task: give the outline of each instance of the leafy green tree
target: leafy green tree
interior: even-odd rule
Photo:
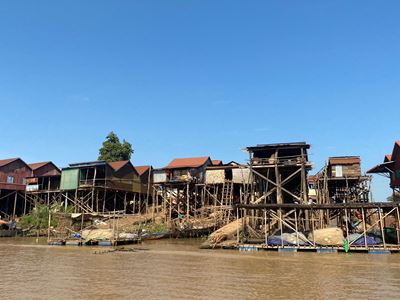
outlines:
[[[104,160],[108,162],[118,161],[123,160],[130,160],[131,156],[134,151],[131,144],[124,139],[121,143],[118,137],[114,132],[110,132],[107,136],[105,141],[103,142],[102,146],[99,151],[99,155],[98,160]]]

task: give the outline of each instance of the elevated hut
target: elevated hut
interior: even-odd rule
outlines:
[[[337,157],[330,157],[324,168],[315,175],[316,180],[315,184],[316,188],[316,197],[318,203],[344,203],[365,202],[369,202],[370,176],[361,175],[361,160],[359,156],[341,156]]]
[[[181,223],[184,220],[188,222],[190,218],[196,216],[198,210],[202,205],[202,197],[201,190],[204,186],[206,175],[206,171],[207,167],[212,165],[212,160],[207,156],[200,157],[180,158],[173,159],[166,167],[160,169],[153,169],[153,183],[156,211],[164,210],[167,214],[166,219],[170,221],[176,219]]]
[[[133,209],[127,206],[136,201],[137,195],[141,193],[141,184],[139,175],[130,161],[118,161],[114,162],[98,161],[86,162],[69,164],[69,167],[62,169],[60,189],[62,192],[66,202],[74,205],[76,211],[90,212],[123,211],[125,212]]]
[[[367,171],[367,173],[372,174],[377,174],[382,175],[390,179],[389,184],[393,192],[393,199],[400,202],[400,141],[396,141],[393,148],[392,153],[385,155],[383,162]]]
[[[61,175],[61,171],[53,162],[50,161],[46,162],[41,162],[29,164],[29,165],[32,170],[32,175],[26,178],[26,189],[25,196],[28,201],[27,203],[28,211],[29,211],[33,208],[35,203],[47,204],[47,205],[61,201],[60,186]]]
[[[32,170],[32,176],[26,178],[26,192],[35,192],[42,191],[40,192],[54,191],[58,191],[60,187],[61,171],[53,162],[49,161],[50,162],[43,162],[28,164]]]
[[[308,156],[307,151],[311,146],[304,142],[296,142],[294,143],[263,144],[245,148],[248,151],[250,163],[249,167],[252,178],[252,183],[249,201],[254,204],[265,203],[305,203],[308,201],[307,188],[307,174],[312,165],[308,160]]]
[[[0,160],[0,216],[3,218],[10,219],[23,214],[26,212],[26,201],[24,193],[26,185],[26,178],[32,175],[32,168],[20,158],[12,158]]]

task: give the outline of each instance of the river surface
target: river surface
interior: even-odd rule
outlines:
[[[358,254],[330,253],[322,254],[314,253],[242,252],[231,250],[201,250],[198,247],[202,240],[167,240],[149,241],[133,247],[138,251],[132,252],[122,252],[98,253],[108,251],[109,247],[61,247],[36,244],[34,239],[21,238],[13,239],[1,238],[0,243],[0,291],[2,299],[222,299],[392,299],[400,299],[400,254]]]

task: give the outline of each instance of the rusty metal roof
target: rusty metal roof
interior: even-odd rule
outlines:
[[[305,142],[293,142],[291,143],[283,143],[263,144],[258,144],[255,146],[246,147],[244,150],[251,152],[259,150],[272,149],[276,149],[283,148],[281,149],[296,148],[302,148],[309,149],[310,147],[310,145]]]
[[[134,166],[134,167],[138,173],[140,175],[141,175],[148,171],[151,167],[150,165],[145,165],[143,166]]]
[[[52,164],[53,163],[49,161],[47,162],[41,162],[28,164],[31,168],[32,170],[36,170],[48,164]]]
[[[222,160],[213,160],[211,161],[213,166],[223,165],[221,164],[223,164]]]
[[[393,161],[389,161],[378,165],[372,168],[365,173],[369,173],[367,174],[375,173],[391,173],[392,171],[392,166],[394,163]]]
[[[210,161],[210,157],[206,156],[202,157],[182,158],[173,159],[165,169],[169,169],[188,168],[197,168],[203,166],[209,159]]]
[[[344,156],[340,157],[330,157],[329,160],[329,164],[332,165],[337,165],[356,164],[360,164],[361,161],[359,156]]]
[[[126,165],[127,164],[131,162],[128,160],[123,160],[125,161],[121,161],[109,162],[107,163],[116,171],[117,171]]]
[[[54,162],[48,161],[46,162],[41,162],[28,164],[30,168],[34,171],[40,169],[40,168],[49,164],[50,164],[56,169],[60,172],[62,171],[53,163]]]
[[[21,158],[9,158],[11,159],[6,159],[0,160],[0,167],[2,167],[10,163],[19,159]]]
[[[391,154],[387,154],[386,156],[385,154],[384,162],[388,162],[392,160],[392,155]]]

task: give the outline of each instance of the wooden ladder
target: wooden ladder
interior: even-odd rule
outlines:
[[[229,180],[225,180],[222,189],[222,197],[221,201],[223,205],[230,205],[232,204],[233,190],[233,182]]]

